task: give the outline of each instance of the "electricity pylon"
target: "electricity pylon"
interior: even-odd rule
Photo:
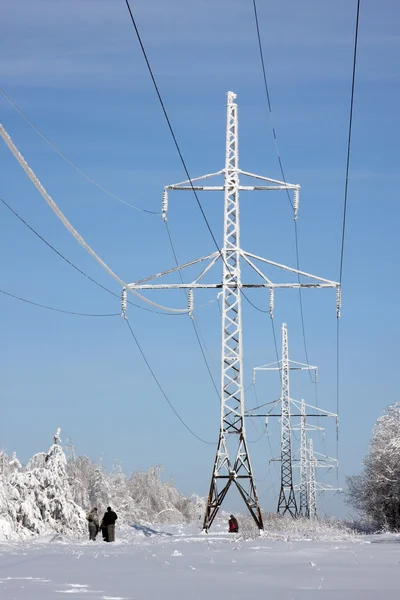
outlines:
[[[273,363],[259,367],[253,368],[253,381],[255,381],[255,375],[256,371],[272,371],[279,370],[281,374],[281,399],[280,397],[281,411],[280,415],[281,421],[281,475],[280,492],[278,502],[277,513],[283,515],[288,512],[293,517],[297,517],[299,513],[295,495],[293,479],[292,451],[291,436],[291,404],[293,401],[290,396],[290,370],[313,370],[317,373],[317,367],[289,360],[288,333],[287,326],[284,322],[282,325],[282,357],[277,363]]]
[[[207,531],[213,522],[231,485],[235,485],[258,527],[263,530],[263,523],[255,486],[246,439],[244,420],[243,359],[241,296],[245,289],[268,289],[270,313],[272,317],[274,304],[274,289],[279,288],[337,288],[337,311],[339,316],[340,306],[340,287],[338,283],[309,274],[266,259],[243,250],[240,245],[239,191],[285,190],[293,192],[294,217],[297,217],[300,186],[245,172],[239,168],[238,121],[236,94],[228,92],[227,103],[225,168],[217,172],[164,187],[162,206],[162,217],[166,221],[168,206],[168,190],[195,191],[224,191],[224,227],[223,248],[213,253],[142,280],[129,284],[128,288],[134,291],[145,290],[187,289],[189,314],[194,308],[193,289],[222,289],[222,340],[221,363],[221,412],[219,437],[204,520],[203,529]],[[253,261],[283,269],[312,281],[302,283],[273,283]],[[196,278],[189,283],[157,283],[161,278],[205,262],[209,261]],[[241,263],[243,259],[261,279],[261,283],[244,283],[241,277]],[[207,283],[202,280],[219,260],[222,260],[222,281],[215,283]],[[239,174],[266,182],[267,185],[242,185],[239,180]],[[224,176],[223,185],[209,186],[202,185],[204,180],[214,176]]]
[[[309,501],[307,479],[307,462],[306,417],[306,409],[304,399],[301,402],[301,414],[300,437],[300,487],[299,494],[300,498],[299,513],[300,516],[310,517]]]
[[[306,405],[305,401],[302,399],[300,406],[300,412],[301,416],[300,421],[300,468],[299,501],[299,507],[298,516],[310,517],[310,502],[309,493],[308,470],[307,437],[307,431],[314,431],[318,430],[323,431],[322,427],[307,424]],[[337,419],[337,415],[330,413],[326,413],[325,411],[320,414],[316,413],[318,417],[323,416],[331,416]],[[321,413],[321,409],[315,407],[315,409]],[[299,429],[296,427],[292,427],[292,430]]]
[[[283,322],[282,327],[282,358],[277,362],[267,364],[253,369],[253,384],[255,384],[256,371],[274,371],[279,370],[281,374],[281,398],[250,409],[246,411],[245,417],[266,417],[279,417],[281,421],[281,455],[279,459],[271,459],[281,461],[281,485],[277,512],[281,514],[289,513],[292,517],[303,516],[309,516],[309,488],[307,443],[306,432],[311,431],[324,430],[317,425],[311,425],[306,422],[307,417],[335,417],[337,426],[338,415],[325,410],[319,407],[306,404],[304,400],[300,402],[290,397],[290,371],[314,371],[315,384],[317,380],[318,367],[295,361],[289,359],[289,350],[287,326]],[[293,465],[298,466],[298,459],[293,458],[291,431],[300,430],[300,485],[295,487],[293,476]],[[320,462],[316,462],[315,466],[319,466],[332,468],[335,459],[324,456]],[[259,409],[271,406],[270,410],[265,414],[256,413]],[[300,426],[291,424],[293,418],[300,417]],[[296,499],[295,490],[299,490],[299,503]],[[275,409],[279,404],[282,412],[276,413]],[[306,415],[306,407],[313,411]],[[323,489],[334,489],[330,486]]]
[[[283,322],[282,329],[282,353],[281,376],[282,385],[281,404],[282,417],[281,418],[281,485],[277,512],[284,515],[287,511],[293,516],[297,516],[297,507],[293,484],[292,462],[291,439],[290,406],[290,393],[289,382],[290,378],[289,367],[287,326]]]
[[[315,519],[318,518],[317,507],[317,492],[333,491],[342,492],[341,488],[336,487],[329,485],[323,485],[316,480],[316,468],[324,468],[331,469],[338,466],[338,460],[334,458],[315,452],[313,445],[313,441],[310,437],[308,452],[306,448],[306,464],[305,464],[307,495],[307,511],[305,515],[311,519]],[[329,413],[325,416],[338,416]],[[315,430],[322,428],[314,427],[310,428]],[[306,428],[304,425],[304,438]],[[303,439],[301,449],[303,451]],[[302,482],[299,486],[301,491]],[[306,427],[308,431],[310,427]],[[302,467],[302,460],[301,462],[301,469]],[[304,445],[306,447],[306,442]]]
[[[309,519],[317,519],[317,509],[316,486],[316,480],[315,471],[316,461],[314,456],[313,445],[313,441],[310,437],[309,441],[308,462],[308,490],[309,512]]]

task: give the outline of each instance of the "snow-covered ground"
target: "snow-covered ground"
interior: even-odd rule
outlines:
[[[233,536],[224,532],[225,524],[217,524],[209,534],[201,534],[196,526],[166,526],[158,528],[139,527],[117,532],[117,543],[105,544],[99,539],[95,542],[70,540],[58,535],[0,544],[0,598],[7,600],[41,600],[63,598],[63,594],[71,594],[75,599],[88,598],[107,600],[162,600],[166,599],[183,600],[211,599],[248,600],[263,598],[270,600],[309,600],[313,598],[343,600],[398,599],[400,591],[400,538],[394,535],[378,536],[361,536],[325,534],[308,539],[303,535],[284,536],[267,534],[255,539],[245,539],[241,535]]]

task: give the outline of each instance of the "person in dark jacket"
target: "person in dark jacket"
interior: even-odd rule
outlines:
[[[103,533],[103,539],[108,542],[115,542],[115,523],[118,517],[114,511],[112,511],[111,507],[107,507],[107,510],[104,515],[102,521],[101,526]]]
[[[99,530],[99,519],[97,509],[95,506],[88,514],[87,517],[89,533],[89,540],[91,541],[95,541],[97,535]]]
[[[239,528],[237,519],[231,514],[228,522],[229,528],[229,532],[232,533],[238,533]]]

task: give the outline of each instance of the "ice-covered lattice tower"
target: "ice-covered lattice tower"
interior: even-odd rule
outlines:
[[[236,94],[227,92],[227,105],[225,167],[217,172],[165,187],[162,204],[162,216],[166,221],[168,206],[168,191],[175,190],[195,192],[220,191],[224,193],[224,218],[223,247],[211,254],[131,284],[127,287],[134,290],[151,290],[184,289],[188,290],[189,313],[194,309],[194,292],[198,289],[220,289],[222,296],[221,402],[219,437],[203,526],[204,530],[209,530],[230,487],[235,485],[258,527],[262,529],[263,525],[245,433],[244,412],[242,317],[242,296],[247,289],[268,289],[270,312],[272,317],[274,304],[274,289],[279,288],[297,288],[302,287],[325,288],[337,288],[338,311],[340,302],[339,284],[271,261],[243,250],[240,244],[239,191],[288,190],[293,196],[294,218],[297,214],[300,186],[245,172],[239,168],[238,123],[238,108],[235,102]],[[309,279],[303,283],[275,283],[261,270],[266,264]],[[202,263],[202,271],[189,283],[161,283],[160,278]],[[222,260],[222,279],[216,283],[206,283],[203,279],[218,262]],[[241,265],[242,260],[259,276],[259,283],[242,282]],[[215,176],[223,177],[223,185],[205,186],[203,181]],[[240,175],[263,182],[263,185],[244,185],[240,183]]]

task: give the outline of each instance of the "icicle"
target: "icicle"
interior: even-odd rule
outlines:
[[[265,428],[267,431],[269,422],[269,417],[267,416],[266,415],[265,422]]]
[[[194,305],[194,296],[193,289],[189,289],[188,294],[188,298],[187,296],[188,302],[188,313],[190,317],[192,317]]]
[[[271,318],[275,317],[274,316],[274,288],[270,287],[269,290],[269,313]]]
[[[127,300],[127,291],[125,287],[122,289],[121,296],[121,317],[125,318],[126,320]]]
[[[336,295],[337,313],[337,318],[340,318],[341,314],[341,289],[339,284],[336,289]]]
[[[162,200],[162,218],[165,223],[167,220],[168,200],[168,192],[165,188],[163,193]]]
[[[299,188],[296,188],[294,191],[293,202],[294,218],[295,222],[297,220],[299,204]]]

